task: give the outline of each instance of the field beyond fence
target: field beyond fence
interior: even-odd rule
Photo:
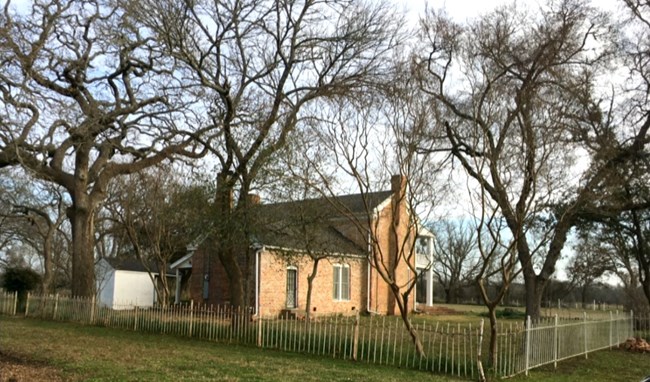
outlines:
[[[165,307],[143,308],[127,305],[114,309],[98,306],[94,298],[83,299],[54,296],[29,295],[20,307],[17,294],[0,292],[0,313],[51,320],[75,322],[90,325],[190,337],[204,340],[246,345],[286,351],[307,353],[328,357],[421,370],[478,380],[480,367],[497,377],[512,376],[546,364],[555,364],[565,359],[581,355],[587,357],[590,352],[618,346],[634,335],[650,338],[650,322],[647,317],[637,317],[632,313],[609,312],[609,317],[590,318],[585,312],[581,318],[560,319],[557,315],[537,321],[511,321],[498,326],[496,360],[492,366],[488,364],[489,331],[482,321],[478,324],[423,321],[414,324],[424,349],[423,356],[417,353],[400,317],[374,316],[319,316],[309,321],[256,314],[252,309],[189,304]]]

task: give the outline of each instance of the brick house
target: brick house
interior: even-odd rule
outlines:
[[[371,266],[372,258],[380,257],[394,272],[395,278],[403,284],[417,276],[412,269],[422,272],[409,302],[409,311],[416,308],[416,300],[422,304],[431,304],[433,279],[428,266],[431,262],[433,235],[425,230],[415,233],[405,201],[406,183],[404,177],[394,176],[389,191],[269,204],[256,203],[253,210],[255,224],[249,235],[250,241],[241,249],[240,266],[244,273],[246,292],[250,305],[264,314],[278,314],[290,312],[300,315],[305,311],[307,291],[307,276],[311,273],[315,258],[319,258],[317,274],[313,281],[311,308],[312,314],[354,314],[358,311],[382,314],[399,314],[394,297],[375,267]],[[230,294],[227,275],[217,256],[210,253],[209,245],[198,245],[171,266],[183,283],[177,283],[176,303],[182,300],[181,284],[188,284],[185,297],[204,304],[229,304]],[[402,261],[395,266],[395,255],[401,251],[408,253],[412,249],[416,252],[410,268]],[[370,251],[381,255],[373,257]]]

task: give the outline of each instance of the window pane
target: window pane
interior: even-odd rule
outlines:
[[[341,282],[341,299],[344,300],[349,300],[350,298],[350,271],[349,267],[345,266],[341,266],[341,278],[340,276]]]
[[[297,269],[287,269],[287,280],[286,293],[287,299],[286,304],[287,308],[293,309],[297,307]]]
[[[340,266],[334,265],[333,268],[333,297],[336,301],[340,298],[339,287],[340,273],[339,275],[340,270]]]

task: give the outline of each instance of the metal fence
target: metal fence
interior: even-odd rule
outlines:
[[[610,312],[608,318],[589,319],[588,315],[584,313],[581,319],[560,318],[556,313],[554,317],[533,321],[528,317],[525,323],[515,325],[500,331],[497,335],[498,348],[496,364],[492,366],[497,375],[510,376],[522,373],[528,374],[529,370],[549,364],[556,366],[558,362],[570,358],[583,355],[587,358],[589,353],[599,350],[616,347],[635,335],[649,337],[650,321],[647,316],[635,318],[632,312],[626,313]]]
[[[471,379],[479,379],[479,368],[484,368],[496,376],[505,377],[527,372],[533,368],[589,353],[598,350],[617,346],[636,333],[650,338],[650,324],[647,318],[635,317],[631,314],[610,313],[609,318],[592,320],[585,314],[581,319],[561,319],[557,316],[540,321],[512,322],[498,326],[496,362],[490,366],[487,361],[489,333],[483,331],[483,322],[471,324],[445,323],[419,320],[414,325],[422,344],[423,354],[417,353],[409,335],[399,317],[373,316],[319,316],[309,321],[266,315],[254,315],[252,309],[189,304],[165,307],[143,308],[127,305],[111,309],[99,306],[94,298],[84,299],[55,296],[28,295],[20,309],[17,294],[0,292],[0,313],[45,319],[148,332],[191,337],[203,340],[242,344],[358,361],[427,371]]]

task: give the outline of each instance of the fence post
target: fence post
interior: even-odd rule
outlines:
[[[15,316],[17,311],[18,296],[18,292],[16,290],[14,293],[14,299],[13,310],[12,315]]]
[[[609,311],[610,315],[609,332],[609,347],[610,351],[612,349],[613,339],[613,315],[612,311]]]
[[[55,320],[56,320],[56,315],[58,308],[58,303],[59,297],[58,292],[55,296],[55,302],[53,310],[53,314],[52,319]]]
[[[634,315],[633,310],[630,310],[630,332],[628,338],[630,337],[634,337],[634,332],[635,332],[634,328],[635,326],[634,319]]]
[[[558,318],[558,314],[556,314],[554,320],[554,350],[553,348],[554,354],[553,353],[554,359],[554,368],[557,369],[558,351],[559,342],[558,333],[558,325],[559,321]]]
[[[138,305],[135,305],[134,308],[134,326],[133,330],[136,331],[137,331],[138,315],[138,309],[139,309]]]
[[[91,301],[91,308],[89,324],[92,325],[94,324],[95,314],[95,308],[96,302],[95,295],[93,295]]]
[[[588,359],[588,340],[587,335],[588,337],[587,330],[587,316],[586,312],[583,312],[583,316],[584,336],[584,345],[585,355],[585,359]]]
[[[263,331],[262,320],[261,307],[258,307],[257,316],[257,345],[258,347],[262,347],[263,341]]]
[[[28,291],[26,299],[25,312],[24,316],[26,317],[28,316],[29,308],[29,303],[31,294]]]
[[[191,300],[190,303],[190,315],[189,320],[188,337],[192,337],[193,327],[194,306],[193,300]]]
[[[621,343],[619,335],[620,330],[618,328],[619,322],[618,309],[616,312],[616,347],[619,348],[621,347]]]
[[[355,317],[353,335],[354,336],[353,341],[352,357],[355,362],[357,359],[358,350],[359,328],[359,312],[358,310]]]
[[[528,315],[526,320],[525,335],[526,339],[525,350],[525,375],[528,376],[529,366],[530,346],[531,328],[532,324],[530,315],[529,317]]]

